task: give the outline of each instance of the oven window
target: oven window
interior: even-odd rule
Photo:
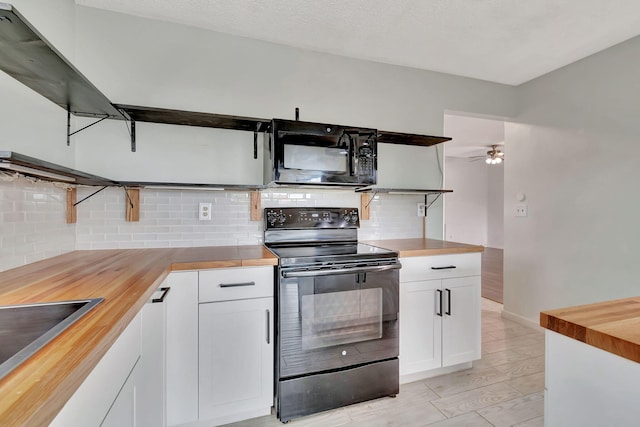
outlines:
[[[284,144],[284,168],[289,169],[312,170],[330,172],[337,172],[346,173],[348,166],[347,162],[348,158],[348,152],[346,148],[334,148]]]
[[[382,338],[382,288],[377,288],[356,290],[306,295],[302,296],[300,309],[302,321],[302,348],[306,350]]]

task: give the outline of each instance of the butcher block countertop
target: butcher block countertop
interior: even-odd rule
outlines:
[[[277,265],[277,258],[262,246],[256,246],[76,251],[0,273],[0,305],[7,305],[104,297],[104,301],[0,381],[0,426],[46,426],[51,421],[142,307],[154,291],[171,271],[216,268]]]
[[[451,242],[433,239],[421,239],[397,239],[385,240],[363,241],[365,243],[393,250],[398,251],[400,257],[406,257],[425,256],[466,253],[473,252],[480,252],[484,251],[484,247],[482,246]]]
[[[540,312],[540,325],[545,328],[636,362],[640,363],[640,297],[629,298]]]

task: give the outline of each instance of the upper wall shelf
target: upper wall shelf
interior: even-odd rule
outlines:
[[[396,144],[420,146],[430,146],[449,141],[453,138],[448,137],[444,137],[425,135],[411,134],[394,132],[378,131],[378,142],[381,143]]]
[[[126,105],[116,105],[117,108],[125,112],[135,121],[159,123],[178,125],[196,126],[249,131],[265,131],[270,123],[271,119],[262,119],[237,116],[184,111],[179,110],[155,108]]]
[[[108,179],[83,172],[45,161],[10,151],[0,151],[0,171],[15,172],[25,175],[36,177],[43,180],[55,182],[64,182],[70,184],[75,184],[95,186],[119,186],[117,182]]]
[[[383,188],[368,186],[370,187],[362,187],[355,189],[355,192],[362,193],[377,193],[400,194],[415,194],[422,195],[439,194],[450,193],[454,190],[436,189],[415,189],[393,188]]]
[[[98,89],[94,86],[49,43],[31,25],[11,4],[0,3],[0,68],[5,72],[46,98],[77,116],[88,117],[106,117],[120,119],[125,118]]]
[[[115,105],[90,82],[63,56],[10,4],[0,2],[0,69],[48,99],[76,116],[128,120],[132,120],[132,151],[135,151],[135,121],[218,128],[258,132],[266,132],[272,119],[256,118],[126,105]],[[452,138],[384,131],[378,130],[378,139],[379,143],[430,146],[451,140]],[[68,131],[68,136],[74,135]]]

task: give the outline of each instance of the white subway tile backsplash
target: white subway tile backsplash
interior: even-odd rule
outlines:
[[[125,222],[126,198],[121,188],[108,188],[82,202],[78,207],[78,225],[65,224],[66,190],[47,183],[32,183],[25,180],[17,180],[12,182],[0,182],[0,271],[76,249],[149,248],[261,244],[263,239],[263,221],[250,221],[250,197],[248,192],[226,192],[163,190],[141,189],[140,222]],[[422,201],[422,196],[378,194],[371,203],[371,220],[361,222],[360,239],[414,238],[422,236],[422,219],[415,215],[416,203]],[[330,190],[312,189],[301,191],[290,189],[286,191],[266,190],[261,193],[263,207],[360,207],[360,195],[350,190]],[[198,208],[200,202],[213,203],[211,221],[199,221]],[[96,191],[90,187],[78,187],[78,201]]]
[[[11,181],[0,181],[0,271],[20,266],[63,253],[75,250],[75,225],[66,224],[66,190],[50,183],[40,182],[35,183],[23,178],[19,178]]]

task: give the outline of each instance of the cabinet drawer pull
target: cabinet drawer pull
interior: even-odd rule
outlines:
[[[430,268],[433,270],[439,270],[450,269],[454,269],[457,267],[454,265],[448,265],[450,266],[433,267]]]
[[[255,282],[253,281],[249,282],[233,283],[220,283],[219,286],[221,288],[240,287],[251,286],[255,286]]]
[[[160,288],[160,292],[161,290],[163,292],[160,298],[155,298],[150,301],[153,303],[163,303],[170,290],[170,287],[166,287],[164,288]]]
[[[436,291],[438,294],[438,307],[436,313],[438,316],[442,317],[443,296],[442,290],[438,289]]]
[[[451,290],[449,289],[445,289],[447,294],[447,311],[444,313],[450,316],[451,314]]]

